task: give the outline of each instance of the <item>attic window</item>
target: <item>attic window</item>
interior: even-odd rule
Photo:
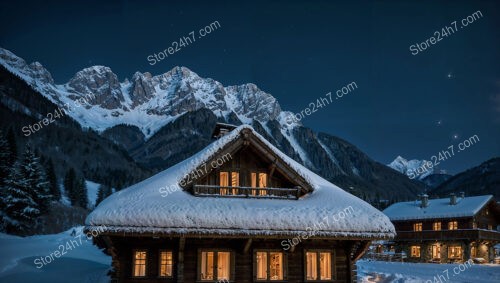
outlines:
[[[194,195],[201,196],[239,197],[273,198],[284,199],[298,199],[302,189],[298,186],[281,188],[283,187],[269,187],[270,181],[269,173],[264,171],[255,171],[249,172],[247,171],[239,172],[240,169],[231,169],[227,171],[220,171],[217,176],[217,185],[201,184],[194,184],[193,189]]]

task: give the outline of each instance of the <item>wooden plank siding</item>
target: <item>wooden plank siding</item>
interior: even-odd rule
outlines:
[[[253,238],[247,253],[244,248],[248,243],[248,239],[240,238],[185,238],[183,273],[178,275],[178,268],[179,238],[124,237],[116,236],[110,236],[112,246],[118,251],[113,258],[113,263],[115,267],[114,274],[115,282],[137,283],[142,282],[176,282],[193,283],[198,282],[198,253],[201,249],[210,250],[229,250],[234,253],[234,279],[230,282],[245,283],[255,282],[254,277],[254,251],[261,250],[281,251],[285,254],[286,280],[269,282],[285,282],[294,283],[305,282],[305,250],[328,250],[332,252],[332,258],[334,265],[332,272],[334,280],[326,282],[353,282],[353,278],[356,278],[355,269],[348,266],[349,261],[346,251],[354,245],[354,241],[343,241],[312,239],[304,240],[296,246],[294,250],[284,251],[281,243],[284,239],[273,239]],[[159,250],[168,250],[173,252],[174,263],[173,278],[159,278]],[[146,278],[136,278],[132,277],[133,267],[133,254],[134,250],[147,250]],[[213,281],[200,281],[204,282],[215,282]]]

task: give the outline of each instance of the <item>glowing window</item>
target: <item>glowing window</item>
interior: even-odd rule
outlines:
[[[262,281],[262,280],[267,281],[284,280],[284,254],[281,252],[256,252],[256,267],[255,265],[256,278],[257,280]]]
[[[159,275],[161,277],[172,277],[173,275],[173,256],[172,252],[168,251],[161,251],[160,254],[160,259],[159,268],[160,266]]]
[[[419,246],[411,246],[411,257],[420,257],[421,249],[421,247]]]
[[[231,186],[234,187],[239,187],[240,185],[240,183],[239,172],[231,172]],[[233,188],[232,190],[232,194],[235,195],[239,194],[238,193],[238,189],[237,188]]]
[[[422,231],[422,223],[414,223],[413,226],[413,230],[416,231]]]
[[[142,277],[146,276],[146,263],[147,255],[146,251],[135,251],[134,254],[134,261],[133,276],[136,277]]]
[[[229,172],[220,172],[219,176],[220,182],[219,184],[221,188],[220,189],[220,194],[223,195],[227,195],[228,193],[229,179]]]
[[[441,229],[441,222],[434,222],[433,225],[433,230],[436,231],[442,230]]]
[[[306,252],[306,280],[310,281],[323,280],[332,280],[332,267],[331,252]]]
[[[202,251],[200,255],[201,259],[199,273],[200,280],[211,280],[209,281],[218,280],[225,280],[229,281],[231,278],[231,252]]]
[[[449,222],[448,223],[448,230],[457,230],[458,228],[458,222],[456,221],[451,221]]]
[[[432,245],[432,258],[435,259],[440,259],[441,257],[441,249],[440,245]]]
[[[461,246],[449,246],[448,249],[448,258],[453,259],[461,259],[462,257],[462,250]]]

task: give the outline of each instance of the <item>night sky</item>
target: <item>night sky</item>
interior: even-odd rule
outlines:
[[[440,168],[455,174],[500,154],[500,3],[496,1],[378,1],[374,2],[332,1],[269,1],[265,2],[209,1],[80,1],[12,1],[8,3],[0,3],[0,45],[28,61],[39,61],[51,72],[57,83],[64,83],[82,68],[94,65],[110,66],[122,81],[137,71],[161,74],[177,66],[186,66],[203,77],[211,77],[226,86],[251,82],[277,98],[284,110],[301,111],[311,102],[354,81],[359,88],[302,120],[304,126],[341,137],[357,146],[377,161],[388,163],[398,155],[411,159],[430,159],[433,155],[474,135],[481,141],[441,163]],[[172,42],[215,21],[220,22],[221,27],[151,67],[146,57],[170,47]],[[411,45],[425,41],[453,21],[458,21],[459,30],[414,56],[409,49]],[[483,16],[462,29],[459,21],[480,10]]]

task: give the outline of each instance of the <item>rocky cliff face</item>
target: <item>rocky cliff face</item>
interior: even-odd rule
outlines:
[[[121,147],[142,167],[157,171],[167,168],[195,153],[212,141],[210,134],[216,121],[237,124],[252,124],[254,128],[283,152],[322,176],[343,188],[366,199],[374,200],[380,198],[400,200],[412,198],[426,187],[421,183],[410,180],[405,176],[371,159],[351,144],[339,138],[326,134],[318,134],[298,123],[286,123],[286,117],[292,113],[282,110],[277,100],[251,83],[224,87],[221,83],[209,78],[203,78],[185,67],[176,67],[166,73],[154,76],[149,73],[135,73],[130,80],[120,81],[110,68],[102,66],[89,67],[79,72],[66,84],[56,85],[49,72],[39,63],[28,65],[20,58],[5,49],[0,49],[0,65],[23,80],[35,90],[57,105],[71,104],[83,97],[89,103],[81,107],[75,107],[67,114],[83,127],[92,129]]]

